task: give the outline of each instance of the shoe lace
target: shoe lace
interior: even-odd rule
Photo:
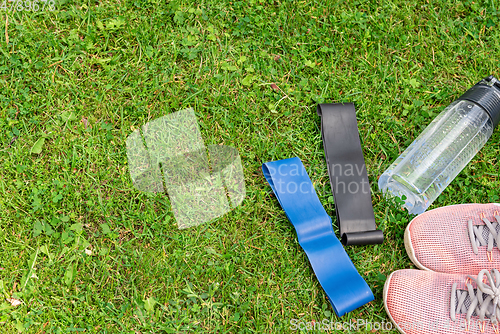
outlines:
[[[500,216],[496,215],[495,217],[498,222],[491,222],[485,218],[481,218],[485,225],[473,225],[471,220],[468,221],[468,225],[469,237],[473,248],[474,254],[478,255],[478,247],[487,246],[487,251],[491,253],[493,246],[500,247],[500,233],[496,231],[500,231]]]
[[[500,317],[500,273],[497,269],[493,269],[490,273],[487,269],[483,269],[479,273],[476,280],[469,276],[470,280],[476,283],[478,289],[474,289],[468,278],[466,282],[467,290],[457,289],[458,283],[454,283],[452,287],[450,309],[450,317],[455,322],[457,314],[466,314],[466,319],[468,323],[472,315],[479,316],[479,320],[484,323],[485,317],[488,317],[493,324],[497,324]],[[483,281],[486,277],[489,285]]]

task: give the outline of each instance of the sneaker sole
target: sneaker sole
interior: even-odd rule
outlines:
[[[418,216],[417,216],[408,224],[405,230],[404,237],[404,243],[407,254],[410,259],[414,265],[418,268],[423,270],[432,271],[432,270],[426,267],[419,262],[416,257],[415,254],[411,241],[411,236],[410,227],[411,225]]]
[[[406,334],[397,324],[394,320],[391,314],[388,309],[387,302],[387,297],[390,281],[392,277],[395,272],[392,272],[386,280],[385,285],[384,283],[383,295],[384,307],[388,316],[392,322],[396,327],[396,328],[400,333],[405,334]]]

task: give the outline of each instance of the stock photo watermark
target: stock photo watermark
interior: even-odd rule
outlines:
[[[451,319],[443,320],[415,321],[401,322],[395,325],[391,322],[382,321],[380,322],[363,319],[352,319],[349,321],[336,321],[325,319],[318,321],[313,320],[309,321],[301,321],[297,319],[291,319],[289,323],[290,325],[289,329],[293,331],[329,331],[333,330],[340,331],[390,331],[399,328],[402,330],[430,331],[439,332],[452,329],[457,330],[470,330],[476,328],[480,331],[484,331],[486,326],[493,325],[489,319],[485,319],[485,321],[473,320],[467,322],[464,318],[453,322]]]
[[[370,183],[360,176],[367,172],[364,164],[360,165],[352,164],[332,164],[330,167],[330,178],[332,186],[335,188],[337,194],[354,194],[360,193],[370,194]],[[297,193],[306,194],[317,192],[315,193],[329,193],[328,189],[315,189],[311,182],[304,182],[300,183],[294,182],[286,182],[279,180],[274,185],[279,192],[293,194]],[[269,174],[272,176],[303,176],[304,170],[298,167],[300,166],[293,164],[282,164],[278,169],[269,167]],[[293,167],[288,173],[285,167]],[[350,178],[351,181],[344,181]],[[323,166],[319,167],[324,170]],[[310,171],[308,175],[312,175]]]
[[[55,0],[31,0],[33,1],[28,0],[24,1],[20,0],[0,0],[1,5],[0,6],[0,11],[15,12],[21,12],[25,11],[29,12],[50,11],[54,11],[56,8],[56,4]]]

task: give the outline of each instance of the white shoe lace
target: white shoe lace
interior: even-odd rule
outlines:
[[[482,220],[486,225],[473,225],[472,220],[468,220],[468,228],[469,236],[473,250],[474,254],[478,255],[478,248],[482,246],[487,246],[488,258],[491,262],[492,260],[491,253],[495,245],[498,249],[500,246],[500,233],[497,231],[500,231],[500,216],[496,214],[495,218],[498,222],[491,222],[487,219],[483,217]]]
[[[457,289],[457,283],[453,284],[451,293],[450,312],[451,320],[456,321],[457,314],[466,314],[467,323],[470,323],[470,319],[473,314],[479,317],[479,321],[483,322],[483,327],[486,317],[490,320],[493,326],[497,325],[494,332],[498,332],[498,321],[500,318],[500,273],[497,269],[493,269],[491,273],[486,269],[481,270],[476,280],[469,276],[470,280],[476,282],[477,287],[475,290],[468,279],[466,283],[467,290],[463,290]],[[488,284],[483,282],[483,278],[487,278]]]

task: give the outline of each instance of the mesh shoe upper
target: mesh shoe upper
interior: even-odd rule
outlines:
[[[414,218],[409,224],[405,232],[405,246],[410,258],[415,265],[422,269],[446,273],[460,273],[476,275],[483,269],[500,268],[500,251],[497,243],[499,239],[500,223],[497,219],[500,211],[500,204],[461,204],[436,209],[426,212]]]
[[[384,287],[384,305],[389,316],[399,331],[406,334],[455,333],[477,333],[498,334],[498,323],[496,319],[491,320],[491,311],[498,310],[498,306],[494,304],[492,294],[482,293],[482,291],[491,292],[489,282],[485,279],[481,290],[477,288],[476,277],[463,274],[449,274],[418,270],[406,269],[394,272],[387,280]]]

